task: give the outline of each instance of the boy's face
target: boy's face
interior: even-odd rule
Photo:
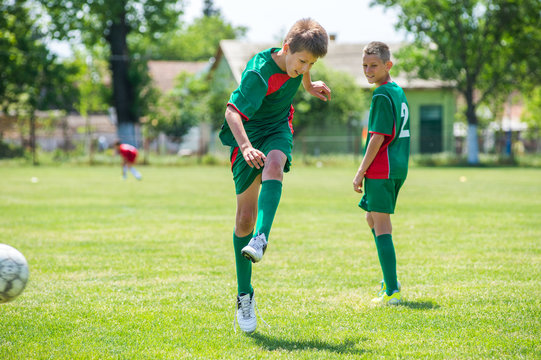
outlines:
[[[305,50],[293,53],[291,51],[288,44],[284,44],[284,49],[286,54],[285,63],[287,73],[291,78],[295,78],[309,71],[318,58],[311,53]]]
[[[392,66],[392,62],[388,60],[385,64],[377,55],[363,55],[363,67],[364,73],[367,79],[370,84],[375,84],[379,86],[388,81],[389,77],[389,72]]]

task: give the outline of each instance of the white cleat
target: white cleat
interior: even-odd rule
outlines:
[[[237,295],[237,309],[236,318],[240,328],[245,333],[249,334],[254,332],[257,326],[257,320],[255,312],[255,302],[254,293],[250,294]]]
[[[242,255],[246,258],[250,260],[254,263],[259,262],[262,258],[265,251],[267,247],[267,241],[264,233],[259,234],[251,239],[247,246],[244,247],[241,251]]]

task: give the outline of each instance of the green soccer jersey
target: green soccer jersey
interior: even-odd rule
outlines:
[[[367,146],[372,134],[381,134],[386,137],[374,160],[368,169],[365,176],[374,179],[405,179],[407,175],[410,147],[409,108],[406,97],[402,89],[395,82],[388,82],[375,89],[372,99],[370,110],[368,128],[369,136],[367,140]]]
[[[293,110],[292,101],[302,81],[302,75],[295,78],[289,77],[286,72],[282,71],[272,58],[271,53],[281,50],[278,48],[270,48],[255,55],[247,64],[238,87],[231,95],[228,104],[234,107],[243,118],[243,124],[248,137],[252,142],[279,131],[283,131],[283,127],[288,127],[293,132],[292,124]],[[220,132],[219,137],[224,145],[234,147],[238,146],[228,125],[225,121]]]

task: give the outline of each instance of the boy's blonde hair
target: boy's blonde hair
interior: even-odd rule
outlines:
[[[319,58],[325,56],[327,52],[328,42],[328,36],[326,30],[316,21],[310,18],[303,18],[305,19],[298,20],[291,28],[285,38],[284,43],[288,43],[293,54],[300,51],[307,51]]]
[[[366,55],[375,55],[377,56],[385,63],[391,60],[391,53],[389,48],[388,45],[382,42],[376,41],[372,41],[364,47],[363,52]]]

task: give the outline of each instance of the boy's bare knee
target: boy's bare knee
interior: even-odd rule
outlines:
[[[367,212],[365,216],[366,221],[369,227],[372,228],[374,227],[374,221],[372,216],[370,212]]]
[[[279,162],[281,161],[269,161],[265,163],[263,178],[266,179],[277,179],[281,180],[283,177],[283,165]]]
[[[237,235],[245,235],[251,232],[255,226],[255,222],[256,218],[252,212],[241,212],[237,214],[236,225],[236,229]]]

